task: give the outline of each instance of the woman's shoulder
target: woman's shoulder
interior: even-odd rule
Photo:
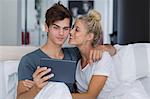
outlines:
[[[102,54],[102,60],[105,59],[103,60],[111,59],[112,58],[110,54],[108,53],[110,52],[104,51]]]
[[[105,67],[105,68],[109,67],[109,69],[112,65],[113,64],[112,59],[109,53],[107,52],[103,52],[102,55],[101,59],[99,61],[95,62],[95,66],[100,68]]]

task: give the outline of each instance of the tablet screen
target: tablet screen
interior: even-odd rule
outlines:
[[[51,68],[51,71],[54,75],[55,76],[51,78],[50,81],[62,82],[69,83],[74,83],[75,81],[76,64],[76,61],[67,60],[55,59],[45,58],[41,58],[40,63],[41,67],[46,67]]]

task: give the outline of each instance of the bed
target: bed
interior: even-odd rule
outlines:
[[[120,45],[115,45],[117,51],[116,55],[113,56],[113,60],[115,65],[115,69],[117,70],[117,74],[119,79],[122,84],[129,85],[130,89],[130,90],[134,90],[130,86],[132,86],[132,84],[136,82],[136,83],[140,84],[141,88],[143,88],[142,90],[138,90],[144,92],[149,98],[150,99],[150,43],[134,43],[136,44]],[[0,46],[0,99],[15,99],[16,97],[17,76],[17,71],[19,62],[22,56],[38,48],[39,47],[27,46]],[[126,87],[122,87],[121,90],[125,90],[122,93],[117,91],[114,92],[119,95],[125,93],[129,93],[129,89],[123,89]],[[139,99],[141,98],[136,98]]]

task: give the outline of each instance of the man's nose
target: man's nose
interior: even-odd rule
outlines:
[[[60,29],[59,34],[62,35],[64,34],[64,30],[62,29]]]

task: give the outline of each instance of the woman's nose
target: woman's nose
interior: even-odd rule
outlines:
[[[73,35],[73,29],[71,29],[69,34],[71,35],[69,36]]]

